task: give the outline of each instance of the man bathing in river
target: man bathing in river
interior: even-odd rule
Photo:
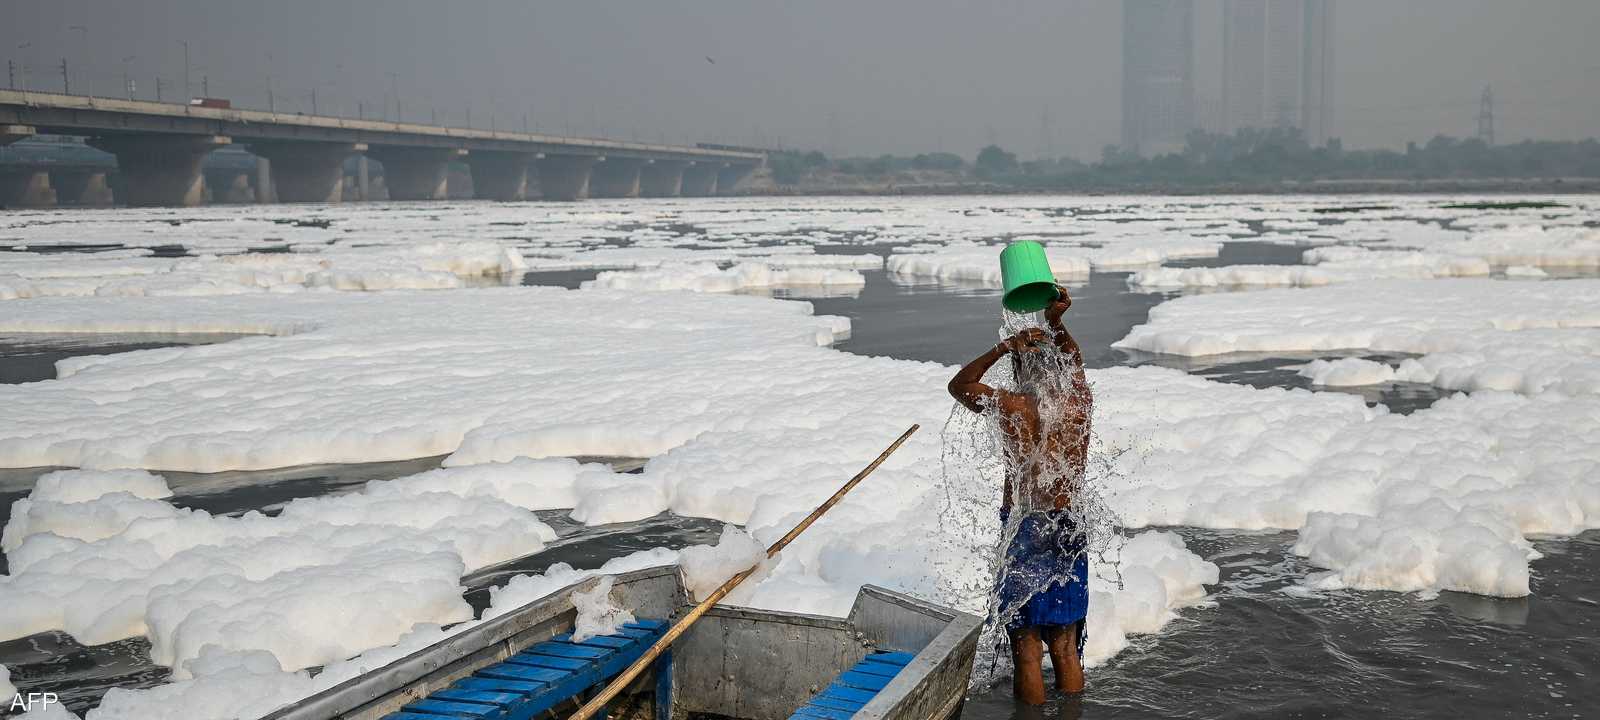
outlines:
[[[1015,697],[1035,706],[1045,700],[1042,666],[1043,647],[1049,648],[1058,689],[1074,694],[1083,690],[1082,652],[1087,604],[1087,563],[1084,534],[1069,517],[1073,489],[1081,482],[1085,468],[1093,399],[1084,373],[1081,350],[1060,319],[1072,303],[1065,288],[1058,288],[1057,299],[1043,311],[1049,332],[1035,327],[1016,333],[966,365],[949,383],[949,393],[972,412],[996,411],[1007,463],[1001,514],[1003,526],[1017,503],[1023,516],[1005,552],[998,589],[999,611],[1012,648]],[[1017,391],[991,387],[981,382],[985,372],[1004,355],[1011,355]],[[1047,344],[1053,344],[1062,354],[1047,361]]]

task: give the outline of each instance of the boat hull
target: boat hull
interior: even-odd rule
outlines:
[[[669,674],[663,664],[660,677],[640,679],[614,706],[611,718],[686,718],[693,714],[752,720],[780,720],[790,716],[854,666],[873,653],[904,653],[913,656],[895,676],[873,694],[852,716],[866,720],[942,720],[957,713],[966,694],[982,619],[871,585],[862,588],[848,617],[841,618],[732,607],[714,607],[674,644]],[[267,716],[267,720],[379,720],[538,644],[570,631],[577,616],[570,597],[575,590],[591,590],[599,579],[591,577],[369,673],[347,681]],[[617,575],[612,588],[613,601],[640,617],[672,621],[692,607],[675,565]]]

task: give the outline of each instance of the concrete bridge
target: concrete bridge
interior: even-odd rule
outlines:
[[[203,160],[217,147],[242,145],[258,158],[253,186],[258,201],[341,202],[346,158],[359,155],[381,162],[391,200],[445,199],[450,165],[462,161],[469,167],[475,196],[500,200],[704,196],[729,193],[765,160],[764,154],[730,149],[680,146],[434,126],[430,125],[5,90],[0,90],[0,147],[39,134],[84,136],[89,146],[114,155],[124,194],[121,203],[138,206],[193,206],[201,203],[207,191]],[[0,205],[55,204],[49,168],[34,168],[0,178]],[[237,197],[241,180],[233,178],[225,192]],[[91,188],[107,187],[105,176],[91,177]]]

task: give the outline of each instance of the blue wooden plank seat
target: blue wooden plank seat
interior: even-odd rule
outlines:
[[[845,671],[833,682],[792,714],[790,720],[848,720],[878,694],[893,678],[899,674],[914,657],[912,653],[898,652],[882,652],[872,654]]]
[[[616,635],[596,636],[575,644],[567,633],[533,645],[495,665],[488,666],[385,717],[390,720],[529,720],[567,701],[580,699],[589,690],[615,677],[646,652],[668,630],[668,623],[660,620],[642,619],[624,625]],[[655,661],[658,720],[670,718],[671,689],[670,650]]]

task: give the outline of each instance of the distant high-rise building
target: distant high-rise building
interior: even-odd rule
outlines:
[[[1264,94],[1264,125],[1276,127],[1295,127],[1300,121],[1302,42],[1304,0],[1270,0],[1267,4],[1264,64],[1265,85]]]
[[[1256,127],[1263,124],[1264,118],[1266,78],[1265,73],[1267,0],[1225,0],[1223,7],[1223,28],[1222,127],[1225,132],[1232,132],[1242,127]]]
[[[1123,27],[1122,144],[1124,148],[1148,155],[1178,150],[1183,147],[1186,135],[1194,126],[1193,39],[1193,0],[1123,0]]]
[[[1304,14],[1302,84],[1301,126],[1308,140],[1317,145],[1325,143],[1332,135],[1332,124],[1334,101],[1333,70],[1334,66],[1333,19],[1332,0],[1306,0]]]
[[[1223,0],[1223,130],[1230,132],[1247,127],[1300,127],[1314,144],[1325,141],[1332,108],[1332,57],[1330,0]]]

